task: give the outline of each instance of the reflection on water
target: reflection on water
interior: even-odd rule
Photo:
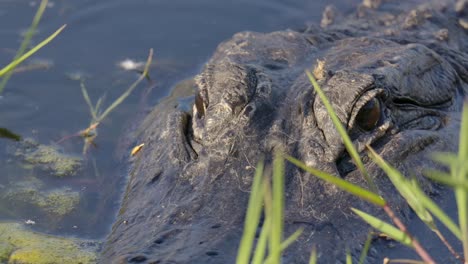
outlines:
[[[89,238],[99,238],[106,234],[119,206],[120,196],[124,189],[126,171],[125,164],[118,158],[129,154],[130,147],[125,135],[136,124],[130,120],[146,108],[141,102],[147,102],[150,106],[169,93],[171,87],[178,81],[183,80],[197,72],[219,43],[238,31],[249,30],[265,32],[282,29],[301,27],[307,21],[318,22],[324,7],[327,3],[342,2],[339,8],[345,11],[358,1],[351,0],[321,1],[300,0],[292,1],[243,0],[235,1],[203,0],[196,1],[184,0],[127,0],[85,1],[59,0],[50,1],[35,38],[36,43],[63,24],[68,24],[66,30],[48,46],[42,50],[19,72],[12,76],[0,100],[0,198],[0,220],[11,220],[31,224],[34,228],[43,232],[74,235]],[[57,144],[58,139],[74,134],[88,126],[90,118],[89,110],[82,96],[77,76],[84,77],[91,100],[95,103],[100,96],[105,95],[103,106],[107,106],[127,88],[137,77],[136,72],[122,70],[117,64],[127,59],[145,61],[149,48],[155,48],[155,64],[150,71],[156,87],[148,94],[144,93],[148,84],[143,84],[100,125],[95,147],[84,158],[81,154],[83,140],[76,136]],[[39,1],[0,1],[0,37],[2,41],[0,48],[0,61],[5,64],[13,57],[21,40],[21,34],[29,26]],[[17,155],[25,149],[24,141],[17,142],[13,139],[19,136],[32,139],[36,146],[27,150],[33,152],[40,148],[48,154],[55,151],[59,157],[80,157],[79,167],[73,167],[72,172],[63,175],[44,165],[45,161],[29,160],[27,155]]]

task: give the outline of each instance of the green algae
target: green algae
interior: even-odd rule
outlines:
[[[80,200],[80,196],[78,192],[75,192],[70,189],[66,188],[58,189],[49,192],[44,195],[43,199],[38,201],[38,206],[45,209],[48,212],[56,215],[61,217],[69,213],[76,208]]]
[[[20,224],[14,223],[0,223],[0,263],[17,264],[58,264],[60,263],[79,264],[97,263],[97,250],[99,246],[99,242],[88,240],[80,240],[72,238],[67,238],[54,236],[43,234],[28,230]]]
[[[5,242],[1,241],[3,242],[0,242],[0,263],[7,263],[10,255],[14,250],[14,248],[12,244]],[[1,234],[0,236],[1,238]]]
[[[51,218],[55,220],[59,220],[74,210],[77,206],[80,200],[80,193],[67,188],[60,188],[47,191],[41,191],[40,188],[42,183],[36,179],[35,181],[29,181],[19,182],[11,186],[1,197],[11,206],[18,208],[34,206],[39,210],[44,212]]]
[[[82,167],[83,160],[81,157],[64,154],[59,150],[57,146],[40,144],[34,140],[29,138],[27,138],[20,142],[18,147],[15,152],[15,156],[22,158],[27,165],[37,166],[46,171],[50,171],[54,176],[61,177],[73,175]]]

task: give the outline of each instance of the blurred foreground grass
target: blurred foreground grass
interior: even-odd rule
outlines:
[[[419,255],[423,262],[415,260],[401,260],[407,263],[436,263],[431,256],[411,233],[397,216],[388,202],[379,195],[377,187],[367,172],[362,162],[359,154],[321,89],[312,74],[306,72],[317,94],[325,105],[330,116],[341,136],[347,150],[359,170],[368,184],[369,189],[362,188],[338,177],[316,169],[308,167],[302,162],[284,153],[275,153],[273,164],[273,175],[264,175],[264,161],[259,162],[253,182],[244,225],[244,231],[238,251],[237,264],[252,263],[257,264],[261,263],[276,264],[281,263],[281,253],[301,235],[302,230],[298,230],[288,238],[283,241],[284,214],[284,158],[303,170],[323,180],[333,184],[339,188],[379,207],[389,216],[393,224],[388,223],[356,208],[351,208],[353,212],[375,229],[385,234],[389,237],[413,249]],[[467,264],[468,252],[468,102],[465,102],[462,113],[462,121],[459,140],[459,154],[445,153],[434,154],[434,159],[444,165],[449,167],[450,173],[431,170],[425,172],[426,176],[433,180],[446,185],[454,191],[458,210],[458,222],[451,219],[422,189],[414,179],[406,177],[380,157],[370,146],[366,146],[367,154],[388,176],[395,188],[417,215],[426,225],[429,231],[434,232],[447,247],[447,254],[451,254],[462,263]],[[436,219],[450,231],[460,242],[463,248],[463,254],[458,254],[449,243],[438,228],[434,219]],[[359,259],[359,263],[364,263],[372,238],[369,234]],[[317,263],[317,253],[314,247],[311,251],[310,263]],[[353,262],[349,252],[342,252],[347,264]],[[255,238],[262,216],[262,211],[264,216],[259,237]]]

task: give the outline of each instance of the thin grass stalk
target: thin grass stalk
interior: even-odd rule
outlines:
[[[94,109],[94,110],[96,114],[96,116],[99,116],[100,110],[101,105],[103,101],[103,98],[106,96],[101,96],[98,100]]]
[[[424,206],[428,210],[437,218],[438,218],[441,223],[445,225],[445,227],[451,231],[457,238],[461,240],[461,232],[459,228],[445,212],[436,204],[418,187],[414,189],[415,193],[419,200]],[[440,229],[434,228],[436,229],[431,229],[439,238],[447,248],[452,255],[457,259],[464,261],[464,259],[457,253],[439,230]]]
[[[238,252],[237,257],[236,263],[241,264],[249,262],[251,255],[252,247],[254,243],[255,237],[259,224],[263,205],[264,189],[262,185],[263,177],[263,172],[264,166],[263,162],[259,162],[257,166],[252,186],[245,219],[243,235],[241,241]]]
[[[452,174],[434,170],[426,170],[424,171],[423,172],[425,177],[426,177],[434,181],[448,186],[454,189],[457,188],[462,188],[468,191],[468,181],[461,181],[453,177]]]
[[[283,251],[299,238],[299,237],[302,233],[303,232],[303,228],[299,228],[299,229],[294,232],[294,233],[281,243],[281,251]]]
[[[437,229],[432,231],[439,237],[439,238],[447,248],[452,255],[458,260],[459,260],[463,263],[466,261],[455,251],[451,245],[447,240],[443,234]]]
[[[317,250],[315,245],[313,245],[309,261],[309,264],[316,264],[317,262]]]
[[[427,264],[424,262],[415,260],[405,259],[395,259],[391,260],[389,259],[385,259],[384,262],[384,264]]]
[[[262,227],[260,235],[257,241],[252,260],[251,264],[262,264],[264,261],[266,253],[266,250],[268,242],[268,237],[270,230],[271,223],[271,219],[265,219],[264,223]],[[244,262],[247,263],[249,262]]]
[[[360,258],[359,259],[358,264],[364,264],[365,259],[367,258],[368,252],[369,251],[372,240],[372,233],[370,230],[367,236],[366,241],[361,252]]]
[[[97,122],[101,122],[108,114],[125,100],[138,85],[138,84],[146,78],[148,74],[149,68],[151,64],[153,55],[153,49],[150,49],[149,55],[143,72],[135,82],[118,98],[100,115],[98,116],[97,121]]]
[[[293,164],[298,167],[314,176],[326,181],[347,192],[353,195],[371,203],[380,207],[385,206],[386,202],[382,197],[377,194],[372,192],[357,185],[351,183],[339,177],[334,176],[327,173],[307,166],[302,162],[290,156],[286,155],[285,154],[284,158]]]
[[[454,251],[452,247],[438,229],[432,217],[432,213],[451,231],[459,238],[461,237],[461,233],[458,228],[453,222],[420,188],[415,179],[407,180],[402,174],[389,164],[369,146],[366,146],[369,152],[369,155],[386,173],[395,187],[405,199],[406,201],[418,216],[439,238],[446,246],[450,253],[460,260],[460,256]]]
[[[90,110],[91,116],[92,116],[92,120],[91,123],[97,122],[96,121],[98,117],[96,111],[92,104],[91,100],[88,93],[83,81],[81,81],[80,84],[81,89],[82,93],[83,96]]]
[[[393,225],[382,220],[372,215],[362,211],[355,208],[350,209],[363,220],[371,226],[376,229],[402,244],[411,248],[413,248],[412,242],[410,237],[404,232],[398,228]]]
[[[391,208],[390,208],[387,203],[383,208],[384,210],[397,227],[402,231],[410,238],[415,251],[422,259],[424,261],[429,264],[435,264],[435,262],[432,258],[416,239],[408,232],[408,230],[401,220],[397,217]]]
[[[468,101],[465,101],[462,113],[462,119],[459,137],[459,141],[458,166],[454,168],[452,165],[453,177],[458,180],[462,182],[467,182],[467,171],[464,165],[468,159]],[[459,219],[459,223],[462,234],[463,251],[465,259],[465,263],[468,263],[466,260],[468,259],[468,191],[463,188],[458,188],[458,186],[455,190],[455,194],[457,203]]]
[[[302,233],[303,231],[302,227],[301,229],[296,230],[293,234],[281,243],[280,252],[280,256],[281,258],[281,253],[294,242],[295,242]],[[264,263],[267,264],[271,264],[273,260],[273,256],[270,255],[266,260]]]
[[[57,30],[52,34],[44,40],[24,54],[17,59],[12,61],[12,62],[7,65],[0,70],[0,77],[4,76],[7,73],[13,69],[18,65],[35,53],[40,49],[46,45],[51,41],[59,34],[61,33],[66,26],[67,25],[63,25]],[[0,89],[0,93],[2,92]]]
[[[414,186],[413,191],[423,206],[428,210],[437,218],[460,240],[462,240],[461,236],[461,232],[459,228],[455,223],[428,195],[427,196],[424,192],[419,186]],[[449,173],[446,177],[450,177]],[[455,186],[452,187],[455,188]]]
[[[364,166],[359,154],[353,144],[344,127],[334,111],[332,106],[313,76],[307,69],[306,73],[317,94],[320,98],[332,120],[343,141],[345,147],[361,173],[366,181],[371,191],[378,194],[378,189],[371,177],[369,176],[367,171]]]
[[[262,230],[260,234],[260,238],[258,240],[254,255],[253,257],[252,264],[259,264],[264,263],[265,257],[268,241],[271,237],[271,232],[272,210],[272,204],[271,187],[269,179],[264,176],[262,185],[263,189],[263,195],[264,211],[265,218],[263,222]]]
[[[468,164],[459,164],[459,158],[458,153],[444,152],[436,152],[431,155],[432,159],[440,163],[449,167],[454,166],[458,165],[457,164],[463,168],[468,169]]]
[[[349,248],[346,248],[346,264],[352,264],[352,256],[350,252]]]
[[[280,153],[275,153],[273,164],[273,178],[272,182],[273,192],[272,196],[273,200],[272,215],[272,220],[270,242],[270,250],[269,263],[275,264],[279,264],[281,260],[281,247],[283,227],[284,201],[284,160]]]
[[[18,58],[22,55],[23,55],[30,43],[32,38],[36,32],[37,27],[47,6],[48,0],[42,0],[34,17],[32,23],[30,27],[26,33],[22,42],[13,60],[19,59]],[[3,91],[8,81],[13,73],[14,67],[11,71],[7,72],[3,78],[1,83],[0,84],[0,94]]]

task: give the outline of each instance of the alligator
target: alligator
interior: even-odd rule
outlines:
[[[184,84],[195,91],[186,97],[165,100],[155,106],[142,122],[136,133],[138,142],[146,145],[131,158],[128,183],[118,216],[106,241],[101,258],[101,263],[231,263],[235,261],[244,221],[249,192],[257,162],[263,158],[269,168],[274,150],[281,150],[303,161],[309,166],[331,173],[358,185],[368,186],[351,160],[322,102],[315,92],[305,72],[309,70],[314,75],[361,154],[364,164],[379,190],[405,221],[411,218],[411,211],[382,171],[367,157],[364,145],[369,144],[386,160],[406,175],[413,175],[428,193],[435,195],[441,188],[422,177],[422,169],[441,168],[428,155],[435,151],[457,151],[461,111],[468,89],[468,41],[466,22],[466,1],[390,1],[364,0],[353,14],[344,15],[331,6],[325,9],[321,25],[309,25],[299,30],[286,30],[268,33],[241,32],[219,45],[200,74]],[[285,236],[302,227],[305,231],[283,254],[283,263],[307,263],[312,246],[316,244],[320,263],[334,263],[344,259],[346,246],[355,255],[364,243],[369,227],[350,211],[352,206],[378,216],[384,215],[380,210],[287,163],[285,175]],[[370,253],[378,256],[378,250]]]

